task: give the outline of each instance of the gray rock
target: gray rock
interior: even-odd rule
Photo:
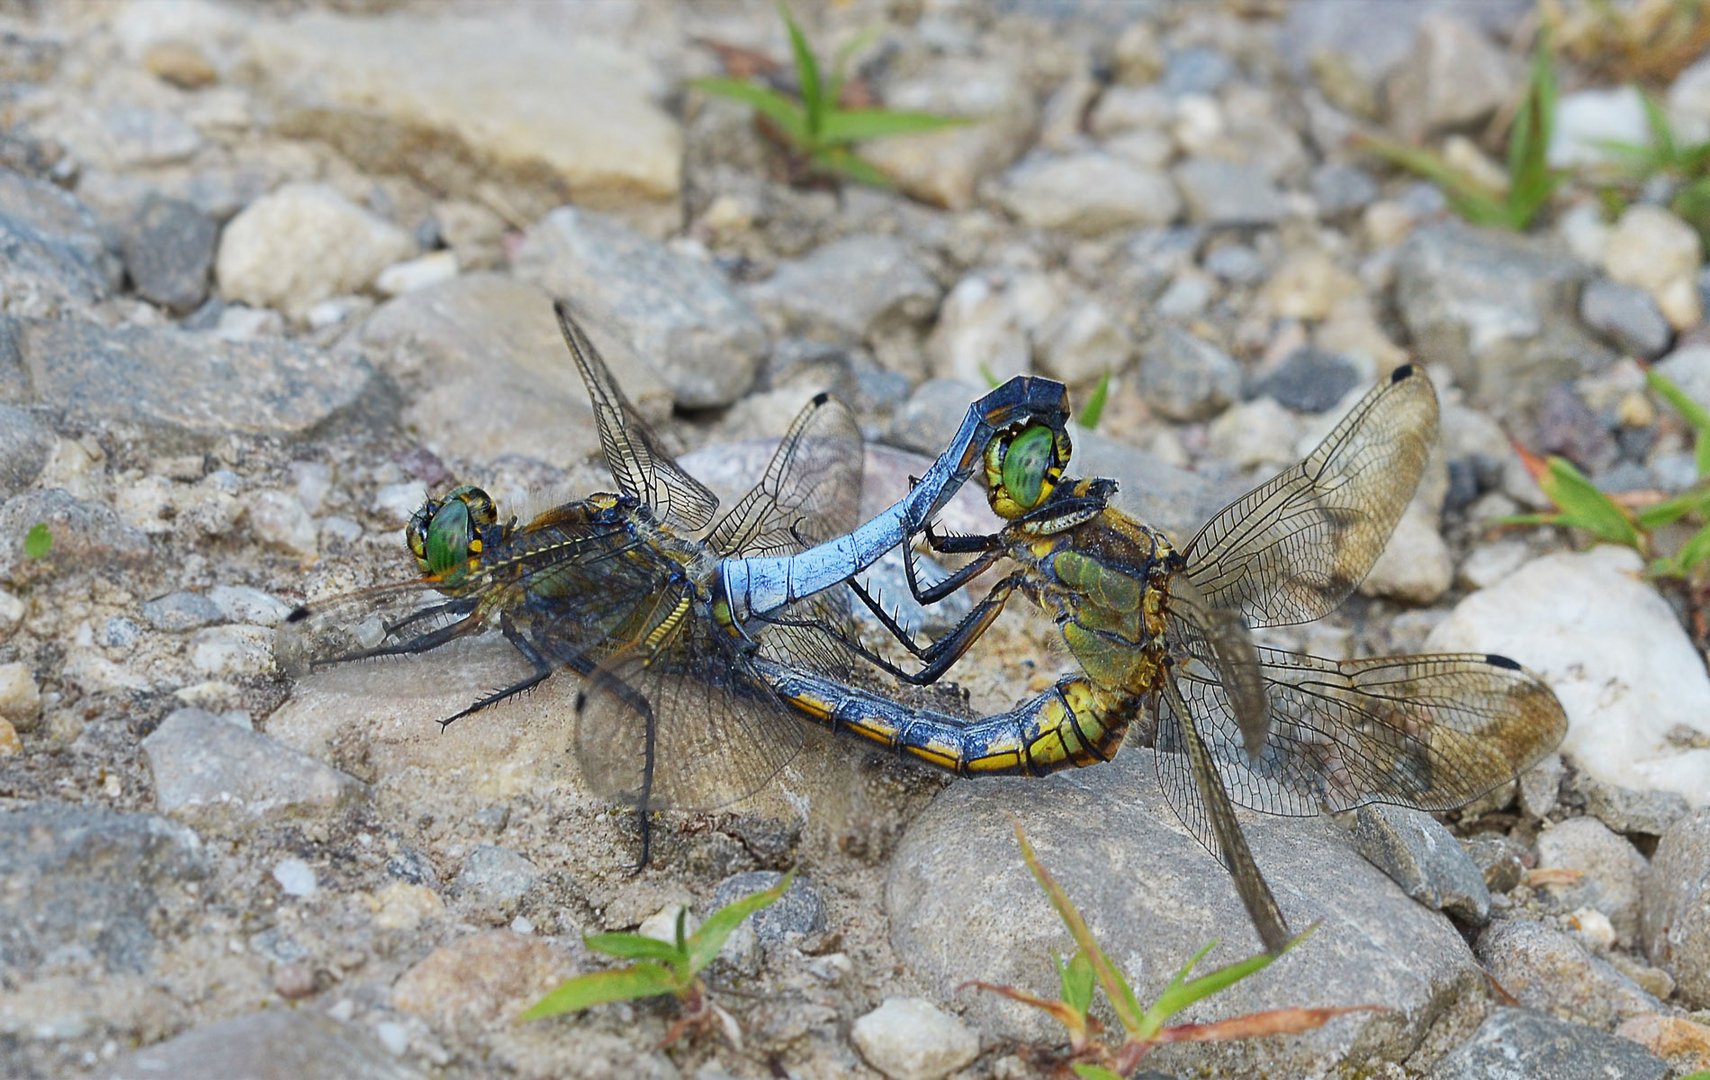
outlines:
[[[609,314],[612,330],[626,337],[635,354],[654,366],[682,408],[706,408],[731,404],[751,386],[769,344],[764,325],[755,312],[711,263],[680,254],[607,217],[563,206],[530,229],[513,262],[517,275],[538,283],[553,296]]]
[[[209,279],[219,230],[214,220],[190,203],[174,199],[155,198],[143,205],[124,236],[123,251],[126,267],[136,291],[147,300],[180,314],[191,312],[208,296]]]
[[[1611,352],[1579,328],[1577,295],[1588,270],[1555,245],[1449,221],[1417,229],[1402,246],[1396,261],[1396,302],[1417,354],[1434,362],[1446,362],[1476,403],[1500,415],[1515,412],[1538,398],[1546,387],[1604,367]]]
[[[1095,299],[1087,299],[1074,304],[1042,329],[1036,344],[1037,357],[1042,369],[1066,383],[1075,384],[1084,383],[1125,370],[1136,349],[1133,340],[1119,320]]]
[[[1638,928],[1640,890],[1649,868],[1643,856],[1626,840],[1594,818],[1571,818],[1541,833],[1537,838],[1538,866],[1547,869],[1563,868],[1579,870],[1582,876],[1578,884],[1546,886],[1545,891],[1567,913],[1583,907],[1592,907],[1608,917],[1621,942],[1631,942]]]
[[[942,290],[902,239],[883,235],[853,235],[831,242],[801,258],[782,263],[771,278],[746,290],[748,298],[757,310],[777,321],[786,333],[856,345],[899,329],[919,327],[933,316]]]
[[[1100,433],[1077,428],[1073,431],[1074,453],[1071,463],[1072,475],[1118,478],[1120,484],[1112,505],[1150,525],[1171,530],[1179,538],[1191,537],[1210,517],[1250,487],[1249,481],[1231,469],[1210,463],[1191,471],[1169,463],[1158,455],[1133,447]]]
[[[120,262],[107,250],[96,216],[76,198],[55,186],[0,168],[0,256],[0,312],[17,315],[51,317],[88,306],[110,294],[120,284]]]
[[[1333,218],[1361,210],[1377,199],[1380,189],[1376,181],[1368,172],[1355,166],[1341,163],[1327,163],[1314,170],[1311,176],[1311,191],[1318,204],[1320,215],[1326,218]]]
[[[1666,350],[1673,336],[1672,330],[1649,293],[1635,286],[1618,283],[1598,277],[1584,288],[1580,302],[1580,317],[1587,326],[1617,348],[1644,359],[1654,359]]]
[[[1264,375],[1254,386],[1255,393],[1267,395],[1289,408],[1304,412],[1321,413],[1335,407],[1363,380],[1361,373],[1347,357],[1306,345],[1290,353],[1281,364]]]
[[[1569,793],[1583,801],[1587,813],[1618,833],[1660,836],[1677,821],[1689,814],[1692,808],[1686,797],[1677,791],[1637,789],[1606,782],[1587,772],[1574,773],[1568,784]]]
[[[1563,1077],[1618,1077],[1624,1080],[1664,1080],[1670,1074],[1666,1064],[1633,1041],[1526,1009],[1502,1007],[1494,1011],[1469,1039],[1440,1060],[1428,1075],[1430,1080],[1552,1080]]]
[[[1266,174],[1256,166],[1209,158],[1193,158],[1176,165],[1171,172],[1186,204],[1190,221],[1213,227],[1246,227],[1272,225],[1281,220],[1287,212],[1286,202]]]
[[[151,920],[166,895],[183,882],[202,878],[209,861],[194,831],[153,814],[126,814],[105,809],[58,804],[39,804],[14,807],[0,815],[0,962],[11,972],[40,972],[47,968],[92,960],[111,972],[143,972],[152,964],[156,944]]]
[[[246,623],[264,626],[276,626],[283,622],[296,605],[264,591],[247,586],[217,585],[208,589],[206,596],[218,609],[223,618],[233,623]]]
[[[892,1080],[937,1080],[971,1063],[979,1054],[979,1037],[957,1018],[922,998],[887,998],[880,1007],[858,1018],[851,1027],[850,1038],[866,1061]]]
[[[10,498],[30,487],[46,465],[55,445],[55,433],[31,413],[11,405],[0,404],[0,499]]]
[[[0,580],[36,580],[87,570],[109,571],[142,563],[152,554],[146,534],[124,522],[113,509],[100,503],[83,502],[61,488],[27,491],[0,505]],[[27,559],[22,548],[28,532],[39,523],[47,526],[53,538],[52,548],[44,558]]]
[[[1212,47],[1190,47],[1175,51],[1170,55],[1161,81],[1164,91],[1174,95],[1196,94],[1213,95],[1237,74],[1234,62],[1219,49]]]
[[[1565,766],[1559,753],[1547,756],[1519,777],[1519,794],[1521,807],[1532,818],[1542,820],[1550,815],[1559,802],[1561,785],[1565,772]]]
[[[1252,248],[1244,244],[1226,243],[1215,247],[1206,254],[1203,260],[1203,269],[1224,281],[1234,285],[1251,286],[1259,283],[1264,279],[1267,269],[1264,259]]]
[[[225,617],[219,606],[202,593],[179,591],[145,602],[142,608],[142,616],[147,623],[156,629],[171,632],[187,631],[222,621]]]
[[[1026,225],[1093,236],[1138,226],[1153,226],[1171,223],[1181,212],[1182,199],[1171,179],[1164,173],[1098,150],[1059,156],[1038,155],[1024,160],[1006,176],[1000,197],[1007,209]]]
[[[1479,869],[1488,890],[1495,895],[1508,892],[1521,884],[1526,866],[1531,860],[1530,852],[1524,844],[1510,836],[1494,832],[1471,837],[1461,841],[1463,849]]]
[[[1638,577],[1643,562],[1629,549],[1605,545],[1583,553],[1559,553],[1532,560],[1497,584],[1468,596],[1431,632],[1424,651],[1472,651],[1511,656],[1543,678],[1561,702],[1570,724],[1560,752],[1582,770],[1610,783],[1644,790],[1675,791],[1690,800],[1702,797],[1710,749],[1693,745],[1698,733],[1710,734],[1710,677],[1670,605]],[[1583,603],[1588,595],[1599,599],[1593,607]]]
[[[542,874],[536,865],[518,853],[496,845],[483,844],[476,847],[465,859],[452,886],[462,898],[483,906],[494,907],[508,915]]]
[[[361,797],[365,788],[359,781],[275,740],[199,709],[179,709],[141,742],[160,808],[166,813],[212,828],[243,830],[259,817],[308,816],[330,812]]]
[[[270,340],[232,342],[166,327],[103,328],[90,323],[29,321],[20,325],[18,337],[22,358],[42,402],[64,410],[75,421],[93,425],[134,424],[150,434],[154,449],[166,454],[201,447],[231,433],[298,437],[374,404],[382,392],[368,363],[354,355],[329,353],[294,341]]]
[[[1653,962],[1672,972],[1682,997],[1698,1008],[1710,1008],[1710,909],[1704,902],[1710,894],[1710,808],[1702,808],[1678,821],[1663,836],[1651,861],[1650,875],[1643,888],[1641,929],[1646,953]]]
[[[1591,952],[1573,935],[1527,919],[1510,919],[1494,923],[1479,936],[1475,950],[1493,979],[1522,1005],[1548,1012],[1561,1018],[1608,1029],[1625,1018],[1659,1010],[1662,1005],[1634,981]]]
[[[1515,99],[1519,73],[1515,62],[1478,28],[1453,15],[1434,11],[1419,22],[1417,43],[1388,79],[1385,88],[1391,128],[1405,141],[1419,142],[1432,135],[1476,126]]]
[[[826,917],[823,899],[809,880],[798,876],[778,901],[750,916],[748,920],[761,944],[770,945],[782,942],[789,934],[806,935],[820,932],[826,928]],[[782,879],[782,875],[774,871],[751,871],[728,876],[715,888],[709,910],[717,910],[747,895],[773,887]]]
[[[1694,344],[1678,348],[1656,364],[1655,370],[1672,381],[1694,400],[1706,408],[1710,408],[1710,345]]]
[[[105,1080],[227,1080],[238,1077],[273,1080],[419,1080],[423,1075],[401,1063],[370,1035],[309,1009],[278,1009],[244,1015],[199,1026],[164,1042],[138,1050],[115,1062],[100,1074]]]
[[[1053,958],[1073,951],[1071,940],[1016,852],[1011,820],[1020,820],[1042,860],[1087,920],[1104,949],[1124,968],[1142,998],[1150,999],[1185,959],[1214,937],[1225,944],[1205,961],[1211,967],[1250,954],[1258,944],[1226,872],[1180,825],[1158,788],[1149,751],[1133,746],[1111,763],[1037,780],[995,779],[953,784],[911,825],[892,859],[885,900],[897,955],[935,992],[947,995],[965,980],[978,979],[1051,994],[1056,988]],[[1414,903],[1348,846],[1346,836],[1326,820],[1246,817],[1245,831],[1259,863],[1293,926],[1323,920],[1319,932],[1272,968],[1189,1010],[1183,1020],[1203,1020],[1277,1007],[1383,1003],[1395,1012],[1347,1016],[1318,1031],[1287,1039],[1176,1046],[1159,1052],[1156,1066],[1182,1073],[1294,1076],[1405,1058],[1458,995],[1475,991],[1483,979],[1448,919]],[[988,994],[963,996],[970,1017],[986,1032],[1020,1040],[1061,1039],[1041,1014]],[[1003,942],[1002,948],[968,948],[969,941]]]
[[[1629,84],[1613,88],[1592,87],[1561,94],[1556,104],[1546,161],[1551,168],[1569,170],[1626,165],[1629,159],[1607,148],[1608,142],[1643,146],[1649,144],[1651,139],[1644,98],[1636,86]]]
[[[1376,804],[1358,808],[1352,837],[1358,851],[1404,889],[1407,894],[1425,905],[1448,912],[1466,922],[1482,924],[1489,919],[1490,895],[1481,870],[1450,832],[1431,815],[1406,807]]]
[[[1217,415],[1238,396],[1242,377],[1240,366],[1218,347],[1176,327],[1166,325],[1142,344],[1138,375],[1138,389],[1150,408],[1169,419],[1181,421],[1205,420]]]

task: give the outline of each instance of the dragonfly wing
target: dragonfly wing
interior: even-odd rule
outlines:
[[[559,300],[553,305],[566,343],[588,390],[605,460],[621,492],[635,497],[652,508],[657,516],[689,535],[701,532],[711,523],[719,505],[716,495],[686,473],[660,445],[656,437],[619,388],[604,361],[566,302]]]
[[[1215,607],[1185,574],[1172,580],[1168,611],[1167,637],[1179,652],[1185,652],[1211,669],[1219,680],[1249,756],[1257,759],[1271,726],[1270,707],[1256,645],[1239,611]]]
[[[1306,815],[1383,801],[1435,812],[1460,807],[1517,776],[1558,745],[1566,730],[1566,716],[1550,688],[1507,658],[1485,654],[1442,654],[1336,661],[1262,648],[1259,652],[1271,708],[1272,729],[1259,761],[1239,770],[1225,769],[1233,799],[1241,805],[1268,813]],[[1187,670],[1182,677],[1182,694],[1195,703],[1214,753],[1229,756],[1239,735],[1227,695],[1210,672]]]
[[[1194,706],[1184,700],[1173,679],[1166,679],[1160,701],[1155,760],[1160,784],[1167,801],[1186,827],[1227,869],[1267,951],[1278,954],[1291,936],[1283,913],[1252,856],[1212,752],[1201,735]]]
[[[820,393],[796,417],[759,481],[716,525],[707,542],[718,552],[731,557],[794,555],[814,545],[847,534],[858,524],[863,448],[862,438],[853,414],[841,402]],[[825,590],[789,606],[759,631],[759,652],[771,660],[802,665],[818,674],[837,676],[850,672],[853,654],[842,643],[854,634],[846,591]]]
[[[1334,609],[1365,576],[1383,549],[1416,488],[1435,439],[1438,413],[1436,395],[1422,368],[1406,364],[1368,393],[1307,458],[1224,508],[1186,546],[1187,574],[1216,607],[1238,609],[1251,628],[1313,621]]]
[[[588,676],[576,704],[573,739],[575,756],[587,786],[598,796],[633,804],[639,809],[715,810],[730,805],[761,788],[796,755],[804,739],[801,724],[783,710],[772,693],[750,677],[741,656],[733,656],[711,630],[703,632],[690,625],[683,632],[700,638],[651,657],[640,650],[627,650],[608,659]]]
[[[318,667],[354,660],[424,653],[454,638],[480,629],[481,617],[469,618],[478,605],[475,597],[450,598],[420,578],[375,586],[304,605],[295,610],[275,636],[275,657],[281,670],[297,678]]]

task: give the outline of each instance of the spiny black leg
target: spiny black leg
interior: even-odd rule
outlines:
[[[461,616],[466,615],[476,607],[473,600],[464,599],[447,601],[424,608],[403,617],[385,627],[385,634],[389,637],[416,622],[449,613]]]
[[[531,689],[542,682],[552,674],[554,667],[515,626],[509,615],[501,615],[500,628],[505,637],[534,668],[531,674],[518,682],[480,698],[468,707],[453,715],[440,721],[442,731],[457,720]]]
[[[988,569],[1003,553],[1000,537],[994,536],[958,538],[979,541],[979,545],[971,545],[966,550],[955,553],[978,553],[979,557],[930,585],[921,586],[912,549],[905,544],[904,551],[905,574],[912,595],[922,604],[931,604],[939,602]]]

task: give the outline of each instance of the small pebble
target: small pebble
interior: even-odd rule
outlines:
[[[376,491],[371,508],[384,520],[401,525],[406,524],[427,499],[426,485],[420,481],[405,481],[382,486]]]
[[[301,999],[312,995],[315,990],[315,978],[313,968],[308,964],[297,960],[280,966],[274,971],[273,981],[274,989],[280,996],[289,1000]]]
[[[0,718],[0,757],[10,757],[22,752],[22,742],[12,723],[4,718]]]
[[[375,281],[377,290],[388,296],[395,296],[449,280],[457,275],[459,267],[456,255],[448,250],[440,250],[412,259],[390,265],[380,272]]]
[[[313,896],[317,887],[316,876],[312,868],[302,860],[294,857],[282,860],[273,867],[272,876],[287,895],[302,897]]]
[[[979,1054],[979,1039],[961,1020],[922,998],[886,998],[879,1008],[856,1019],[851,1030],[851,1038],[863,1058],[874,1067],[895,1080],[936,1080],[970,1064]]]
[[[375,1035],[383,1047],[395,1057],[402,1057],[408,1049],[410,1039],[409,1030],[404,1024],[393,1021],[383,1021],[375,1025]]]
[[[30,666],[21,663],[0,664],[0,717],[9,720],[19,730],[28,731],[38,722],[41,712],[41,698],[39,689]]]

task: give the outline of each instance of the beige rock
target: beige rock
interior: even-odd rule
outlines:
[[[1675,330],[1689,329],[1703,318],[1695,280],[1704,255],[1700,238],[1689,225],[1664,208],[1645,204],[1628,206],[1612,229],[1604,253],[1604,269],[1612,280],[1639,287],[1651,294]]]
[[[332,295],[362,290],[387,266],[415,253],[414,240],[403,230],[352,203],[327,185],[292,183],[255,201],[225,226],[215,266],[223,297],[261,308],[278,308],[299,314]]]
[[[453,1027],[461,1021],[488,1021],[513,1018],[573,972],[569,959],[539,938],[502,929],[470,935],[435,950],[404,974],[393,987],[393,1005],[401,1011],[427,1019],[438,1027]]]
[[[1346,297],[1361,295],[1363,290],[1358,279],[1335,264],[1328,255],[1320,251],[1309,251],[1292,257],[1280,267],[1263,288],[1262,295],[1276,317],[1321,320],[1329,316],[1338,301]]]
[[[1009,165],[1025,149],[1038,114],[1032,93],[1015,67],[953,58],[937,58],[928,74],[897,80],[888,87],[886,106],[895,109],[920,110],[977,118],[979,122],[927,134],[900,136],[861,144],[860,154],[894,179],[901,190],[924,201],[955,210],[965,209],[974,203],[977,182]]]

